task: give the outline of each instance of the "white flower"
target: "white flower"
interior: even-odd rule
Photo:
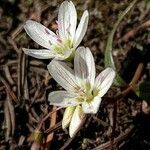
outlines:
[[[86,118],[86,114],[83,111],[81,106],[79,105],[77,106],[67,107],[63,116],[62,124],[62,128],[64,129],[68,127],[69,125],[69,133],[70,137],[72,137],[77,133],[84,122]]]
[[[62,107],[75,106],[80,104],[82,107],[84,113],[97,113],[101,101],[101,97],[106,93],[112,84],[115,76],[115,71],[111,68],[107,68],[103,71],[95,78],[95,65],[93,56],[89,48],[79,47],[76,52],[75,54],[74,63],[74,70],[73,70],[65,63],[61,61],[54,60],[48,65],[48,69],[53,78],[67,91],[55,91],[50,93],[48,98],[50,102],[51,105],[61,106]]]
[[[29,20],[25,23],[24,28],[27,34],[37,43],[47,49],[38,49],[40,50],[32,49],[27,49],[25,48],[23,49],[25,53],[36,58],[44,59],[55,58],[61,60],[65,60],[63,59],[69,58],[74,51],[80,43],[82,40],[86,32],[88,23],[89,15],[87,10],[85,11],[84,12],[82,16],[79,24],[77,28],[76,29],[77,23],[77,13],[74,4],[70,1],[64,1],[61,5],[59,9],[58,18],[57,25],[58,23],[58,30],[56,34],[41,24],[31,20]]]

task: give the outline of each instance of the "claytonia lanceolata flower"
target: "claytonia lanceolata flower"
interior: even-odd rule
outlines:
[[[74,61],[74,70],[70,68],[67,64],[61,61],[53,60],[48,66],[49,71],[52,76],[65,90],[59,91],[55,91],[50,93],[48,98],[50,102],[51,105],[54,105],[64,107],[69,107],[67,111],[71,114],[71,118],[66,117],[67,122],[70,122],[69,133],[70,131],[70,136],[72,136],[75,130],[74,125],[78,122],[82,120],[84,115],[82,114],[87,114],[91,113],[94,114],[98,112],[99,106],[101,102],[101,98],[108,90],[112,84],[115,76],[115,71],[111,68],[107,68],[103,71],[95,78],[96,71],[95,70],[95,64],[93,56],[89,48],[79,47],[76,52],[75,54]]]
[[[61,5],[59,9],[58,15],[57,26],[58,24],[58,29],[56,32],[56,34],[41,24],[37,22],[30,20],[29,20],[25,23],[24,28],[27,34],[37,43],[47,49],[38,49],[40,50],[32,49],[27,49],[25,48],[23,49],[25,53],[36,58],[43,59],[55,58],[61,60],[63,60],[69,58],[72,54],[73,56],[74,51],[80,43],[82,40],[86,32],[89,18],[88,10],[84,11],[79,24],[77,28],[77,13],[74,4],[70,1],[64,1]]]

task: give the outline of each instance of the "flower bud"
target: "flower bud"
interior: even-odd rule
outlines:
[[[67,107],[65,110],[63,117],[62,124],[62,128],[64,129],[68,127],[71,120],[71,119],[76,107],[74,106],[69,106],[71,107]]]
[[[75,110],[72,117],[69,128],[69,133],[70,137],[76,136],[75,135],[79,130],[83,123],[84,123],[86,116],[83,112],[82,108],[79,104],[75,109]]]

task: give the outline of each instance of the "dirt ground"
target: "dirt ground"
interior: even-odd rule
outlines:
[[[41,120],[49,113],[56,109],[56,107],[50,106],[47,100],[48,93],[61,88],[52,78],[47,70],[47,66],[50,60],[41,60],[25,55],[21,48],[39,48],[39,45],[32,41],[23,28],[23,24],[29,19],[31,19],[41,23],[55,32],[57,29],[56,21],[59,7],[63,0],[0,0],[0,125],[0,150],[15,149],[27,150],[37,145],[37,149],[68,150],[114,150],[150,150],[150,108],[148,98],[144,101],[131,90],[128,92],[126,87],[112,86],[108,93],[103,97],[103,101],[97,114],[88,116],[83,126],[74,138],[70,138],[67,130],[63,131],[61,127],[61,122],[64,109],[53,112],[44,122],[39,133],[36,132],[39,127]],[[113,42],[113,56],[117,70],[120,75],[128,85],[136,78],[138,83],[145,81],[150,81],[150,0],[141,0],[136,3],[119,25],[116,32]],[[131,1],[127,0],[73,0],[77,10],[79,21],[83,11],[87,9],[90,15],[90,18],[87,32],[81,44],[90,48],[95,58],[97,73],[103,70],[104,66],[104,55],[108,37],[114,26],[120,13],[129,5]],[[40,143],[34,141],[35,135],[42,136]],[[120,96],[117,96],[119,93],[124,93]],[[34,133],[34,138],[32,137]]]

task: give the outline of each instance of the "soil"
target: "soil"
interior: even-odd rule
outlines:
[[[23,24],[28,20],[31,19],[41,23],[55,32],[57,29],[56,21],[59,7],[62,2],[62,0],[0,0],[0,119],[0,150],[11,150],[18,149],[27,150],[31,148],[36,150],[35,145],[37,149],[68,150],[106,150],[150,150],[150,113],[149,98],[145,100],[138,96],[131,90],[126,93],[127,87],[122,87],[113,85],[104,97],[97,115],[88,115],[84,124],[74,138],[69,138],[68,129],[62,130],[61,125],[64,108],[56,111],[56,107],[50,106],[47,99],[49,92],[57,90],[62,88],[52,79],[47,69],[47,66],[51,60],[41,60],[25,55],[22,48],[35,48],[39,50],[40,46],[30,39],[23,28]],[[150,0],[142,0],[137,2],[133,8],[121,22],[116,32],[113,43],[113,57],[117,71],[129,86],[136,73],[137,83],[150,80]],[[101,1],[95,0],[73,0],[77,10],[79,21],[83,11],[87,9],[90,15],[90,18],[87,32],[81,44],[90,48],[94,56],[98,75],[104,68],[104,55],[108,37],[114,26],[120,13],[129,5],[131,1],[125,0],[105,0]],[[40,124],[45,116],[50,113],[50,117],[45,120],[42,125]],[[118,96],[119,94],[125,92],[125,94]]]

